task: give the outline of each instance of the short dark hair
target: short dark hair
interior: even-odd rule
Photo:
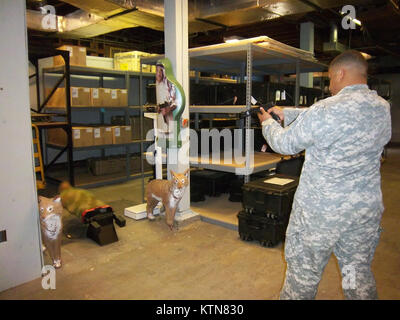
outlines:
[[[359,51],[355,50],[347,50],[335,57],[331,62],[329,68],[335,67],[341,65],[351,64],[355,64],[361,67],[363,72],[367,77],[368,64],[364,57],[363,56]]]

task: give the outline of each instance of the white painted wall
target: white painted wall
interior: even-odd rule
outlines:
[[[42,257],[40,247],[39,223],[36,187],[33,168],[32,136],[30,115],[27,44],[25,13],[25,0],[0,0],[0,145],[1,149],[0,164],[0,179],[1,183],[0,198],[0,230],[7,230],[7,241],[0,243],[0,291],[13,287],[41,276]]]

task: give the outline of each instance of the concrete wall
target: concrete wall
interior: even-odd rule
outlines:
[[[0,242],[0,291],[40,277],[42,260],[40,243],[37,196],[33,166],[32,137],[29,103],[29,93],[27,43],[25,15],[25,0],[1,0],[0,5],[0,51],[1,55],[0,64],[0,144],[1,148],[0,171],[2,185],[0,195],[0,230],[7,230],[7,242]]]
[[[391,102],[391,106],[392,128],[392,137],[391,142],[400,142],[400,74],[384,74],[376,77],[378,78],[392,82],[391,83],[391,96],[392,94]]]

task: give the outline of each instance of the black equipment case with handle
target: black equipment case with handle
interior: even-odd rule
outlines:
[[[283,220],[273,219],[269,218],[247,213],[244,211],[240,211],[238,215],[239,229],[238,227],[240,239],[246,241],[250,241],[255,240],[259,241],[262,246],[268,247],[272,247],[284,240],[287,226],[288,222],[288,219]]]
[[[239,227],[238,229],[240,238],[245,241],[258,240],[263,246],[272,247],[284,240],[286,229],[288,224],[294,196],[299,181],[298,177],[289,176],[281,174],[274,175],[265,177],[257,180],[251,181],[243,185],[243,210],[239,212],[238,217]],[[267,182],[274,178],[289,179],[288,183],[281,185]]]
[[[294,195],[299,181],[298,177],[289,176],[281,174],[276,174],[267,177],[249,182],[243,185],[243,208],[246,213],[254,214],[256,215],[281,219],[289,215],[291,210]],[[269,180],[274,178],[289,179],[293,181],[283,185],[268,183]]]

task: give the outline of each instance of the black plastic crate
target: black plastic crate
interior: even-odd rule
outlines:
[[[255,240],[259,241],[262,246],[271,247],[275,246],[282,241],[284,241],[288,220],[283,221],[275,219],[272,219],[247,213],[241,210],[238,215],[239,228],[238,229],[240,238],[244,241],[250,241]]]
[[[202,186],[202,190],[206,196],[216,197],[224,193],[229,192],[230,180],[231,182],[235,175],[227,173],[208,170],[199,170],[191,172],[190,177],[191,184],[197,185],[198,186]]]
[[[279,174],[275,174],[264,178],[251,181],[243,185],[243,200],[242,204],[245,212],[256,215],[275,218],[282,220],[286,219],[289,215],[291,210],[294,195],[298,184],[299,178],[297,177]],[[284,185],[279,185],[265,182],[273,178],[281,178],[294,180]]]
[[[203,185],[196,182],[191,179],[190,186],[190,198],[191,202],[197,202],[204,201],[205,199],[205,189]]]
[[[242,202],[243,192],[242,193],[242,188],[244,181],[243,182],[244,179],[239,176],[237,176],[236,179],[232,180],[230,184],[229,193],[229,198],[228,200],[232,202]]]

